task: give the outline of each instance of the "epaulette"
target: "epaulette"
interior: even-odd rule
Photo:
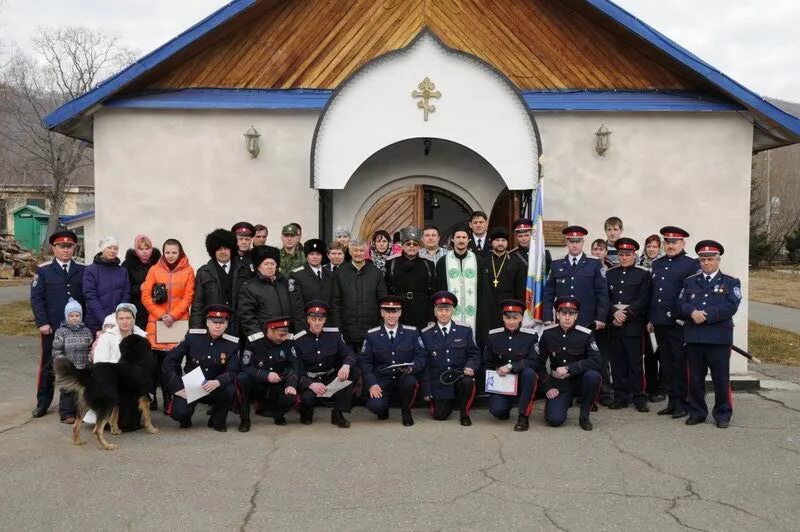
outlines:
[[[650,270],[649,269],[645,267],[640,265],[636,265],[636,268],[638,268],[648,272],[650,272]]]
[[[260,332],[250,335],[247,337],[249,341],[253,342],[259,339],[264,338],[264,334],[263,332]]]
[[[189,332],[191,334],[205,334],[207,333],[207,329],[189,329],[188,333]]]
[[[654,259],[653,260],[652,262],[654,263],[667,257],[667,255],[662,255]]]
[[[537,333],[534,329],[525,327],[521,327],[519,331],[527,334],[537,334]]]
[[[598,258],[593,256],[585,255],[585,258],[592,260],[598,261],[599,260]]]
[[[37,269],[44,267],[50,264],[52,264],[52,261],[47,261],[37,265]]]
[[[500,328],[491,329],[488,334],[496,334],[504,331],[504,328],[502,327],[498,327]]]
[[[369,333],[373,333],[378,331],[382,328],[379,326],[368,330],[367,332]]]
[[[289,333],[286,338],[286,341],[294,341],[296,338],[295,334],[291,333]]]
[[[545,331],[559,326],[559,324],[557,323],[552,323],[552,324],[544,326],[543,329],[543,331]]]
[[[619,268],[622,266],[617,265],[612,267],[607,270],[608,271],[614,270]]]
[[[687,279],[701,275],[702,271],[702,270],[694,274],[687,276],[686,279]]]
[[[338,327],[323,327],[323,332],[329,332],[336,333],[340,332]]]
[[[303,270],[304,268],[304,266],[300,266],[298,267],[293,269],[292,272],[299,272]]]
[[[414,326],[408,325],[402,325],[403,329],[415,331],[418,329]]]
[[[590,334],[592,333],[592,330],[582,326],[576,324],[575,329],[585,333]]]
[[[434,325],[436,324],[432,323],[430,324],[421,330],[421,332],[426,332],[434,327]]]
[[[300,338],[306,334],[307,334],[307,331],[305,330],[302,331],[294,335],[294,339],[296,339]]]
[[[239,342],[239,338],[228,334],[223,334],[223,336],[222,337],[227,340],[238,344]]]

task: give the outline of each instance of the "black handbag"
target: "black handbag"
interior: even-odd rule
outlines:
[[[159,304],[166,302],[168,298],[167,288],[166,284],[162,283],[157,283],[153,285],[152,292],[152,299],[154,303]]]

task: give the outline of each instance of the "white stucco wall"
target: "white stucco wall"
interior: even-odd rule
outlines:
[[[722,271],[737,277],[742,281],[743,300],[735,319],[736,329],[735,344],[744,348],[747,343],[748,251],[752,126],[747,119],[737,113],[537,113],[535,117],[541,134],[544,159],[545,192],[544,215],[548,220],[566,220],[571,224],[583,225],[590,230],[585,250],[589,254],[591,240],[604,237],[603,222],[608,216],[619,216],[625,224],[625,235],[634,238],[642,245],[645,238],[665,225],[678,225],[693,235],[687,242],[687,252],[694,257],[694,245],[700,240],[708,238],[720,241],[726,249],[721,266]],[[595,132],[603,122],[612,132],[610,149],[605,157],[598,156],[594,150]],[[745,358],[734,354],[731,360],[733,372],[746,370]],[[565,248],[551,248],[554,257],[563,256]]]
[[[136,233],[149,234],[157,244],[170,237],[176,237],[183,243],[192,265],[196,268],[208,260],[204,245],[205,234],[217,227],[230,228],[235,222],[243,220],[268,225],[270,243],[278,246],[281,226],[291,221],[299,222],[304,230],[304,238],[316,237],[318,230],[317,192],[310,188],[309,154],[318,112],[247,111],[183,111],[106,109],[97,113],[95,120],[95,162],[97,235],[112,234],[120,239],[121,247],[130,247]],[[261,153],[255,160],[246,152],[243,135],[252,124],[261,134]]]

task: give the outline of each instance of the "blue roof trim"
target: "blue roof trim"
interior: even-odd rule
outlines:
[[[619,6],[608,0],[584,0],[590,5],[605,15],[648,42],[721,89],[743,104],[756,110],[787,129],[796,135],[800,135],[800,119],[789,114],[778,108],[713,67]]]
[[[205,109],[263,109],[267,110],[288,109],[322,110],[332,95],[334,91],[305,89],[274,90],[210,89],[184,89],[182,90],[153,92],[117,98],[108,101],[104,106],[109,108],[198,110]],[[586,111],[656,111],[679,112],[721,111],[736,111],[744,109],[741,105],[718,97],[691,92],[627,91],[524,91],[522,95],[531,111],[563,110]]]
[[[73,215],[65,216],[61,216],[59,221],[63,225],[77,221],[93,218],[95,214],[95,210],[91,210]]]
[[[44,117],[43,122],[46,128],[52,129],[65,122],[69,121],[93,106],[98,104],[118,90],[147,72],[182,49],[255,4],[257,0],[234,0],[210,15],[176,37],[125,69],[101,83],[98,87],[63,105]]]

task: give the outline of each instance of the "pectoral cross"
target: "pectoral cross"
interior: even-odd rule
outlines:
[[[494,279],[493,282],[494,287],[496,288],[498,286],[499,282],[499,280],[498,279]]]
[[[428,115],[436,110],[435,106],[428,101],[432,98],[441,98],[441,91],[435,91],[435,84],[427,77],[418,85],[419,91],[415,90],[411,93],[413,98],[421,98],[421,100],[417,102],[417,107],[424,111],[424,121],[428,121]]]

